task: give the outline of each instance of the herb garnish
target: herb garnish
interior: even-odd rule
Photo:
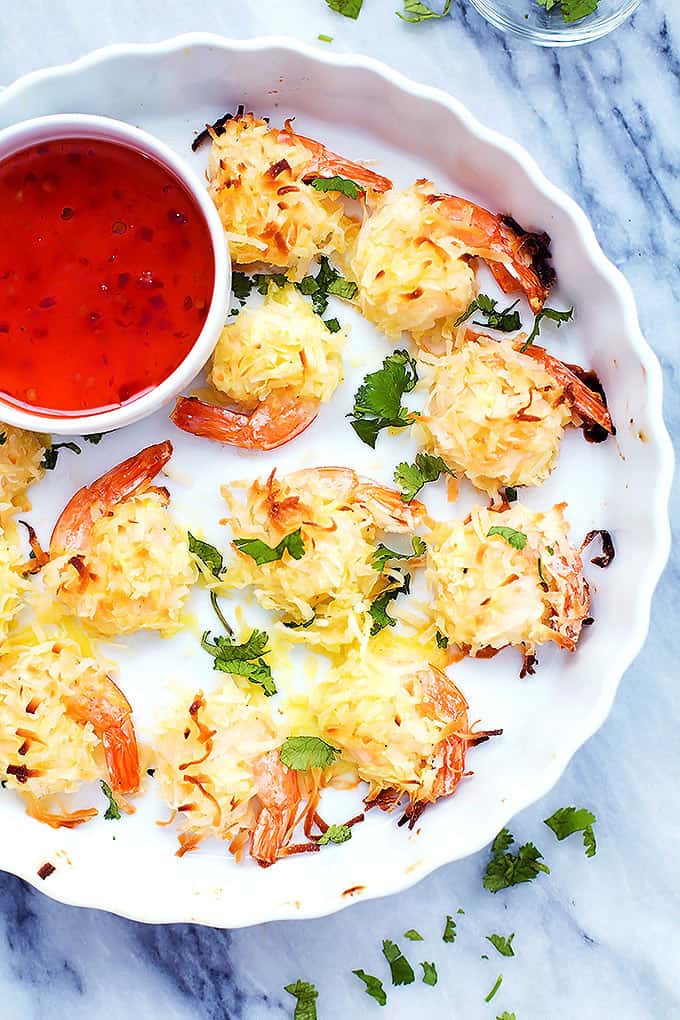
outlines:
[[[85,441],[91,444],[95,445],[99,444],[105,433],[91,433],[93,434],[83,435],[81,438]]]
[[[301,535],[301,529],[299,528],[284,537],[274,548],[259,539],[234,539],[233,544],[239,551],[249,556],[259,565],[281,560],[285,551],[295,560],[301,559],[305,552],[305,545]]]
[[[509,527],[501,526],[492,526],[487,533],[487,537],[498,535],[502,537],[514,548],[521,551],[525,548],[528,536],[524,533]]]
[[[112,789],[104,780],[100,780],[100,785],[103,792],[109,803],[104,815],[104,820],[121,820],[121,815],[118,804],[113,795]]]
[[[307,276],[295,284],[297,288],[303,295],[311,297],[313,309],[319,316],[323,316],[327,308],[329,295],[334,295],[352,301],[358,290],[356,283],[346,279],[336,270],[332,267],[326,256],[321,256],[319,262],[319,269],[316,276]]]
[[[541,861],[543,856],[533,843],[529,842],[520,846],[517,854],[507,853],[515,838],[505,827],[496,837],[492,845],[492,856],[487,866],[483,882],[484,887],[494,893],[506,888],[535,879],[540,872],[550,873],[549,867]]]
[[[515,1012],[511,1013],[504,1011],[501,1015],[496,1017],[496,1020],[517,1020]]]
[[[420,964],[423,969],[423,973],[422,982],[431,986],[435,986],[438,980],[438,976],[434,962],[428,962],[424,961]]]
[[[541,321],[545,318],[555,322],[559,328],[562,323],[569,321],[573,318],[574,308],[564,311],[554,309],[545,307],[536,314],[532,330],[527,339],[520,348],[520,353],[525,352],[529,346],[531,346],[540,333],[540,327]]]
[[[485,937],[494,947],[500,955],[507,957],[511,957],[515,955],[512,947],[512,943],[514,939],[514,932],[507,937],[497,934],[492,934]]]
[[[321,192],[339,192],[351,199],[357,199],[359,195],[364,193],[365,189],[359,184],[350,179],[335,175],[331,177],[319,177],[315,178],[310,182],[312,187]]]
[[[389,940],[383,940],[383,953],[390,967],[393,986],[402,985],[413,983],[415,979],[415,974],[408,960],[405,958],[397,944]]]
[[[210,642],[210,631],[205,631],[201,639],[201,647],[214,657],[214,669],[228,674],[242,676],[263,689],[264,694],[268,697],[278,693],[268,664],[263,658],[269,651],[268,645],[269,637],[265,631],[254,629],[244,643],[238,644],[232,635],[217,636]]]
[[[382,1006],[386,1005],[387,997],[381,980],[373,975],[369,974],[362,969],[358,969],[351,971],[366,985],[365,990],[367,994],[371,996]]]
[[[333,37],[325,34],[318,34],[317,39],[320,41],[328,43],[332,43],[333,41]]]
[[[0,432],[0,446],[5,445],[6,441],[7,441],[7,437],[6,433],[2,432]]]
[[[593,829],[597,817],[586,809],[577,809],[573,806],[558,809],[558,810],[544,822],[554,833],[557,839],[561,841],[576,832],[582,831],[584,847],[586,856],[593,857],[596,852],[596,842]]]
[[[512,486],[506,486],[504,489],[504,497],[505,501],[509,503],[517,501],[517,489]]]
[[[232,294],[239,302],[242,307],[254,289],[264,297],[268,293],[269,287],[272,283],[281,289],[290,283],[288,279],[283,273],[257,273],[249,275],[239,271],[232,271]]]
[[[539,5],[544,7],[548,12],[558,7],[564,22],[569,23],[577,21],[595,12],[599,4],[599,0],[535,0]]]
[[[497,310],[497,301],[484,294],[479,294],[468,306],[466,310],[455,320],[454,327],[460,326],[476,312],[480,312],[486,318],[486,322],[473,322],[473,324],[483,326],[504,332],[513,332],[522,328],[519,313],[515,310],[518,300],[501,310]]]
[[[53,444],[45,450],[40,466],[46,470],[53,470],[57,463],[60,449],[68,449],[78,455],[82,452],[80,447],[74,441]]]
[[[216,547],[207,542],[196,538],[191,532],[187,532],[188,536],[188,544],[189,552],[199,560],[216,579],[220,578],[224,569],[222,555]]]
[[[410,574],[405,574],[401,586],[392,586],[381,593],[372,603],[368,611],[374,620],[370,633],[372,637],[387,627],[395,627],[397,621],[387,613],[387,608],[390,602],[397,598],[399,594],[410,594]]]
[[[503,976],[499,975],[491,990],[485,998],[484,1001],[488,1003],[492,1000],[498,991],[501,985],[503,980]]]
[[[424,941],[423,937],[416,929],[410,929],[404,932],[404,937],[412,941]]]
[[[441,632],[437,628],[435,635],[435,640],[438,648],[442,649],[446,649],[448,647],[449,641],[448,637]]]
[[[287,737],[280,749],[280,761],[289,768],[298,771],[305,771],[311,768],[326,768],[332,764],[340,753],[340,749],[334,747],[318,737],[300,735]]]
[[[446,943],[451,943],[455,942],[457,933],[456,930],[456,923],[451,915],[447,915],[445,927],[442,937],[442,941]]]
[[[352,838],[352,832],[350,827],[345,824],[331,824],[318,840],[318,845],[326,845],[330,843],[340,844]]]
[[[326,0],[328,7],[332,10],[344,16],[355,20],[358,18],[362,8],[363,0]]]
[[[389,561],[394,560],[407,560],[424,555],[426,551],[426,544],[420,536],[414,535],[412,538],[412,553],[404,553],[393,550],[388,547],[383,543],[379,543],[375,550],[372,557],[371,564],[376,571],[382,572]]]
[[[404,502],[410,503],[420,491],[426,483],[437,481],[441,474],[447,474],[453,477],[453,473],[441,457],[424,452],[420,452],[416,455],[414,464],[403,462],[399,463],[394,472],[394,481],[402,488],[401,497]]]
[[[411,425],[417,414],[401,405],[401,400],[404,394],[412,391],[418,380],[417,369],[415,359],[405,350],[398,350],[385,358],[381,369],[367,375],[355,394],[354,407],[350,415],[352,427],[361,440],[374,449],[378,434],[384,428],[403,428]]]
[[[410,23],[418,23],[432,19],[440,19],[448,15],[451,5],[451,0],[446,0],[443,8],[441,12],[437,12],[432,10],[424,3],[419,0],[403,0],[404,8],[403,12],[394,12],[403,20]]]
[[[318,997],[318,992],[314,984],[307,982],[298,979],[296,982],[284,986],[284,990],[296,999],[296,1003],[293,1016],[293,1020],[317,1020],[316,1000]]]

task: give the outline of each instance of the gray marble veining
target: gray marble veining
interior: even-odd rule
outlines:
[[[403,1020],[423,1017],[491,1019],[508,1009],[521,1020],[585,1019],[668,1020],[680,1016],[677,969],[680,952],[678,861],[680,857],[677,648],[680,560],[676,549],[655,598],[650,636],[641,656],[625,678],[608,724],[578,755],[554,791],[513,821],[513,832],[540,845],[553,870],[550,876],[494,896],[480,887],[486,853],[442,869],[414,889],[387,900],[357,905],[339,915],[318,921],[279,923],[232,933],[189,926],[152,927],[56,904],[9,876],[0,876],[0,1019],[5,1020],[130,1020],[271,1020],[292,1016],[292,1004],[282,985],[299,977],[317,982],[322,1020],[382,1015],[350,972],[356,966],[381,974],[380,942],[416,926],[426,938],[425,943],[405,943],[413,960],[435,960],[441,977],[434,990],[419,983],[393,992],[384,1014]],[[680,9],[676,3],[645,0],[630,22],[611,36],[584,49],[543,51],[496,33],[462,0],[444,22],[410,27],[393,16],[393,3],[368,0],[358,23],[331,14],[321,0],[296,0],[276,5],[250,0],[195,0],[191,5],[132,0],[5,0],[2,6],[1,81],[112,42],[156,40],[182,31],[211,30],[239,37],[281,32],[313,42],[320,31],[333,36],[335,51],[362,51],[386,60],[413,77],[451,90],[487,123],[522,142],[552,179],[584,206],[608,255],[619,265],[635,288],[643,329],[661,358],[666,378],[666,416],[675,438],[680,435],[678,355],[680,216]],[[589,805],[598,813],[598,855],[587,861],[577,838],[558,845],[541,823],[556,807],[571,803]],[[483,936],[515,931],[515,958],[499,957]],[[440,942],[444,916],[462,907],[454,945]],[[504,984],[490,1005],[483,999],[501,972]]]

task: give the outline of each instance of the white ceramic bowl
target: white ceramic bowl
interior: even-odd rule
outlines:
[[[11,403],[0,400],[0,418],[7,423],[33,432],[78,435],[107,432],[135,422],[153,413],[174,399],[202,369],[214,349],[226,316],[231,284],[231,269],[226,238],[217,212],[201,179],[173,149],[151,134],[128,123],[108,117],[89,114],[70,113],[43,116],[19,122],[0,131],[0,161],[19,151],[36,144],[61,138],[84,138],[101,139],[128,147],[150,156],[173,173],[191,193],[209,229],[214,263],[214,282],[209,311],[202,329],[190,351],[173,372],[156,387],[118,408],[89,415],[61,417],[25,411]]]

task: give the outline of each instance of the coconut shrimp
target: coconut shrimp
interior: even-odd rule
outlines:
[[[412,827],[426,805],[442,797],[451,796],[466,773],[465,759],[467,750],[501,731],[475,731],[469,722],[467,701],[456,685],[440,668],[428,661],[428,649],[389,634],[389,638],[379,638],[364,647],[356,648],[317,685],[312,693],[310,708],[325,739],[343,752],[343,758],[353,763],[360,777],[370,785],[365,804],[391,809],[407,795],[408,801],[404,819]]]
[[[522,353],[520,342],[507,339],[498,340],[479,334],[468,334],[468,339],[457,349],[448,348],[445,354],[434,356],[422,351],[419,360],[421,378],[428,377],[429,391],[424,413],[418,419],[426,449],[442,458],[453,472],[465,474],[476,487],[492,495],[504,486],[538,485],[546,479],[555,466],[565,426],[597,423],[607,434],[613,431],[612,422],[603,400],[583,383],[573,371],[539,347],[530,346]]]
[[[536,646],[551,641],[567,651],[574,651],[590,607],[590,596],[579,551],[570,544],[568,523],[564,515],[566,504],[558,504],[546,512],[533,511],[517,502],[497,509],[476,507],[465,521],[438,522],[432,527],[427,546],[426,577],[433,591],[432,609],[435,625],[465,654],[486,658],[508,645],[518,648],[525,658],[522,674],[533,671]]]
[[[245,690],[229,678],[214,692],[206,696],[201,692],[178,701],[162,724],[154,743],[158,791],[171,808],[180,828],[178,857],[193,849],[206,837],[216,837],[228,842],[237,859],[242,858],[249,843],[251,856],[262,866],[268,866],[278,858],[301,850],[289,844],[308,793],[308,778],[282,765],[279,749],[286,735],[282,714],[263,701],[251,690]]]
[[[332,332],[293,286],[279,287],[272,284],[261,307],[243,309],[235,321],[225,326],[215,350],[208,378],[214,389],[216,401],[229,401],[230,407],[193,398],[179,398],[171,419],[178,427],[193,434],[243,448],[269,450],[279,446],[301,433],[315,418],[321,403],[329,400],[343,377],[341,351],[347,339],[347,328]]]
[[[30,585],[23,576],[21,557],[14,546],[0,530],[0,644],[6,639],[11,624],[21,609],[26,595],[30,590]]]
[[[535,312],[542,307],[554,278],[550,263],[548,235],[525,232],[514,220],[494,214],[461,198],[437,193],[431,181],[421,180],[406,189],[389,191],[370,200],[371,209],[353,238],[344,260],[359,289],[356,299],[363,314],[393,339],[406,330],[420,343],[463,313],[477,293],[473,258],[479,258],[486,262],[503,291],[524,293]]]
[[[171,634],[180,627],[182,610],[191,586],[197,579],[197,570],[188,550],[186,533],[169,514],[169,494],[166,489],[154,487],[150,484],[172,455],[172,444],[165,442],[147,448],[118,465],[74,495],[57,521],[50,543],[50,561],[43,571],[43,586],[74,614],[91,624],[99,633],[111,636],[148,628]]]
[[[234,262],[239,265],[261,262],[290,270],[293,279],[302,279],[315,256],[342,251],[345,246],[345,232],[350,223],[345,211],[343,196],[338,191],[319,191],[310,184],[314,179],[339,176],[353,181],[367,192],[384,191],[392,185],[389,179],[328,150],[318,142],[296,133],[289,121],[283,130],[271,129],[267,122],[247,113],[227,120],[221,135],[212,130],[212,145],[207,168],[209,191],[222,220]]]
[[[130,704],[88,644],[63,631],[55,637],[37,630],[15,632],[4,645],[0,661],[0,769],[8,785],[26,797],[28,813],[54,827],[72,827],[97,815],[93,807],[72,813],[51,805],[53,798],[74,792],[85,782],[106,776],[113,790],[125,794],[135,792],[139,786],[139,766],[138,751]]]
[[[11,516],[18,511],[31,508],[26,496],[27,487],[42,477],[44,471],[42,460],[49,442],[49,437],[25,431],[0,423],[0,528],[6,527]]]
[[[326,467],[301,470],[280,478],[273,472],[264,482],[256,481],[244,492],[231,485],[221,490],[231,512],[228,521],[235,539],[259,539],[274,548],[287,536],[299,530],[305,552],[296,559],[286,550],[279,559],[258,565],[246,552],[237,550],[235,560],[229,567],[225,583],[234,589],[252,585],[257,600],[263,607],[280,613],[292,639],[320,645],[329,652],[366,637],[373,623],[369,611],[373,600],[386,589],[404,584],[404,569],[397,564],[381,570],[373,564],[379,533],[411,533],[427,518],[424,506],[416,500],[406,506],[397,492],[357,474],[349,468]]]

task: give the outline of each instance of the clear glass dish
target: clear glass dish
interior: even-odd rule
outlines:
[[[553,47],[575,45],[593,41],[605,35],[617,27],[637,9],[642,0],[600,0],[597,10],[579,21],[565,22],[557,4],[550,12],[533,0],[469,0],[473,7],[495,27],[530,41],[537,45]]]

